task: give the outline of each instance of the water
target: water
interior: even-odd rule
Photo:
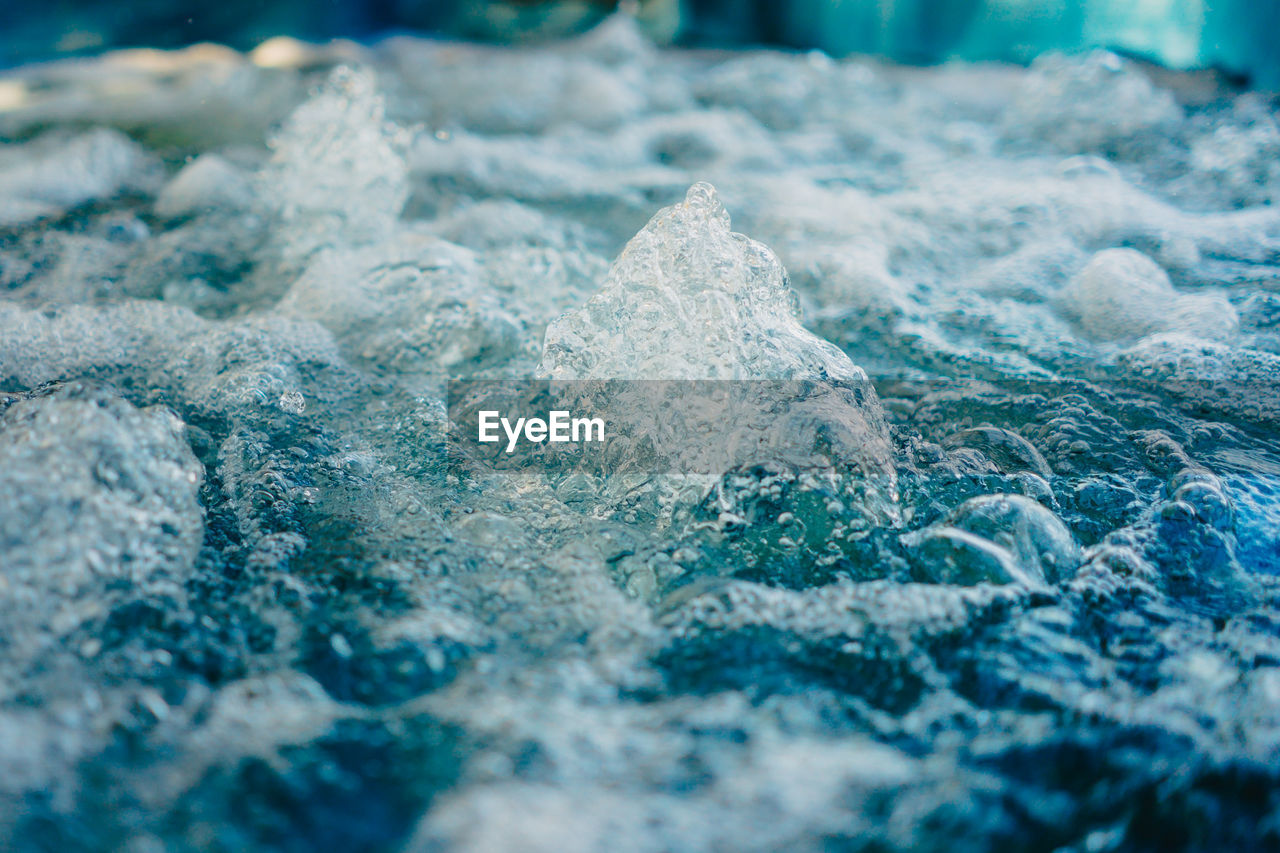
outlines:
[[[693,53],[653,48],[627,20],[615,19],[576,42],[503,49],[398,37],[375,46],[278,44],[269,55],[201,48],[20,68],[0,79],[0,638],[0,832],[13,849],[735,849],[1269,849],[1277,844],[1276,768],[1280,741],[1280,592],[1276,580],[1280,325],[1275,106],[1267,99],[1146,72],[1112,53],[1046,57],[1029,68],[956,63],[928,70],[781,52]],[[449,380],[498,383],[537,378],[657,384],[677,429],[699,429],[698,383],[731,382],[742,417],[722,420],[720,468],[687,478],[638,451],[601,471],[460,469],[444,448]],[[794,416],[796,456],[734,443],[764,410]]]

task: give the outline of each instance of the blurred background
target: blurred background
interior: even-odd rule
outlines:
[[[933,63],[951,59],[1028,61],[1044,51],[1105,47],[1175,68],[1218,68],[1255,87],[1280,88],[1280,0],[840,0],[623,0],[657,42],[716,47],[767,44],[799,49],[819,49],[835,55],[866,53],[910,63]],[[7,66],[125,46],[175,47],[209,40],[245,50],[280,34],[316,40],[340,37],[367,41],[392,32],[429,32],[451,37],[517,42],[559,37],[587,29],[618,7],[616,0],[296,0],[132,0],[108,4],[90,0],[6,0],[0,7],[0,65]]]

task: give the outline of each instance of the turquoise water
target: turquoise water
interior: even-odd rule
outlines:
[[[247,55],[223,48],[131,52],[18,68],[0,76],[0,760],[0,845],[10,849],[665,850],[1268,850],[1277,846],[1280,670],[1277,493],[1280,482],[1280,127],[1272,100],[1195,75],[1158,74],[1115,53],[1049,54],[1027,66],[957,62],[931,68],[773,51],[713,52],[657,48],[626,18],[577,39],[518,49],[399,37],[369,46],[272,41]],[[507,407],[492,388],[555,383],[583,410],[621,428],[588,465],[556,458],[512,468],[450,444],[450,389],[473,388],[472,408]]]

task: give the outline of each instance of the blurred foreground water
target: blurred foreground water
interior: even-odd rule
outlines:
[[[1265,850],[1280,845],[1280,124],[1269,96],[1223,90],[1212,77],[1149,72],[1111,53],[1047,54],[1029,68],[956,62],[930,70],[773,52],[717,53],[656,49],[627,18],[612,18],[582,38],[532,48],[490,47],[398,37],[370,47],[271,40],[247,55],[220,48],[127,52],[16,69],[0,77],[0,599],[0,834],[9,849],[668,850]],[[851,391],[796,401],[805,457],[735,456],[692,493],[625,452],[603,476],[455,467],[442,451],[448,379],[534,379],[848,383]]]

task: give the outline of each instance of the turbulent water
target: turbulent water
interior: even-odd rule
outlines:
[[[30,66],[0,76],[0,835],[10,849],[667,850],[1262,850],[1280,846],[1280,135],[1274,100],[1105,55],[1046,56],[1028,68],[960,64],[910,69],[810,55],[658,51],[621,18],[575,42],[516,50],[397,38],[369,47],[271,42],[248,56],[210,47]],[[455,468],[441,448],[450,378],[742,382],[835,379],[860,385],[850,396],[812,401],[825,468],[743,457],[673,505],[631,456],[595,479]]]

